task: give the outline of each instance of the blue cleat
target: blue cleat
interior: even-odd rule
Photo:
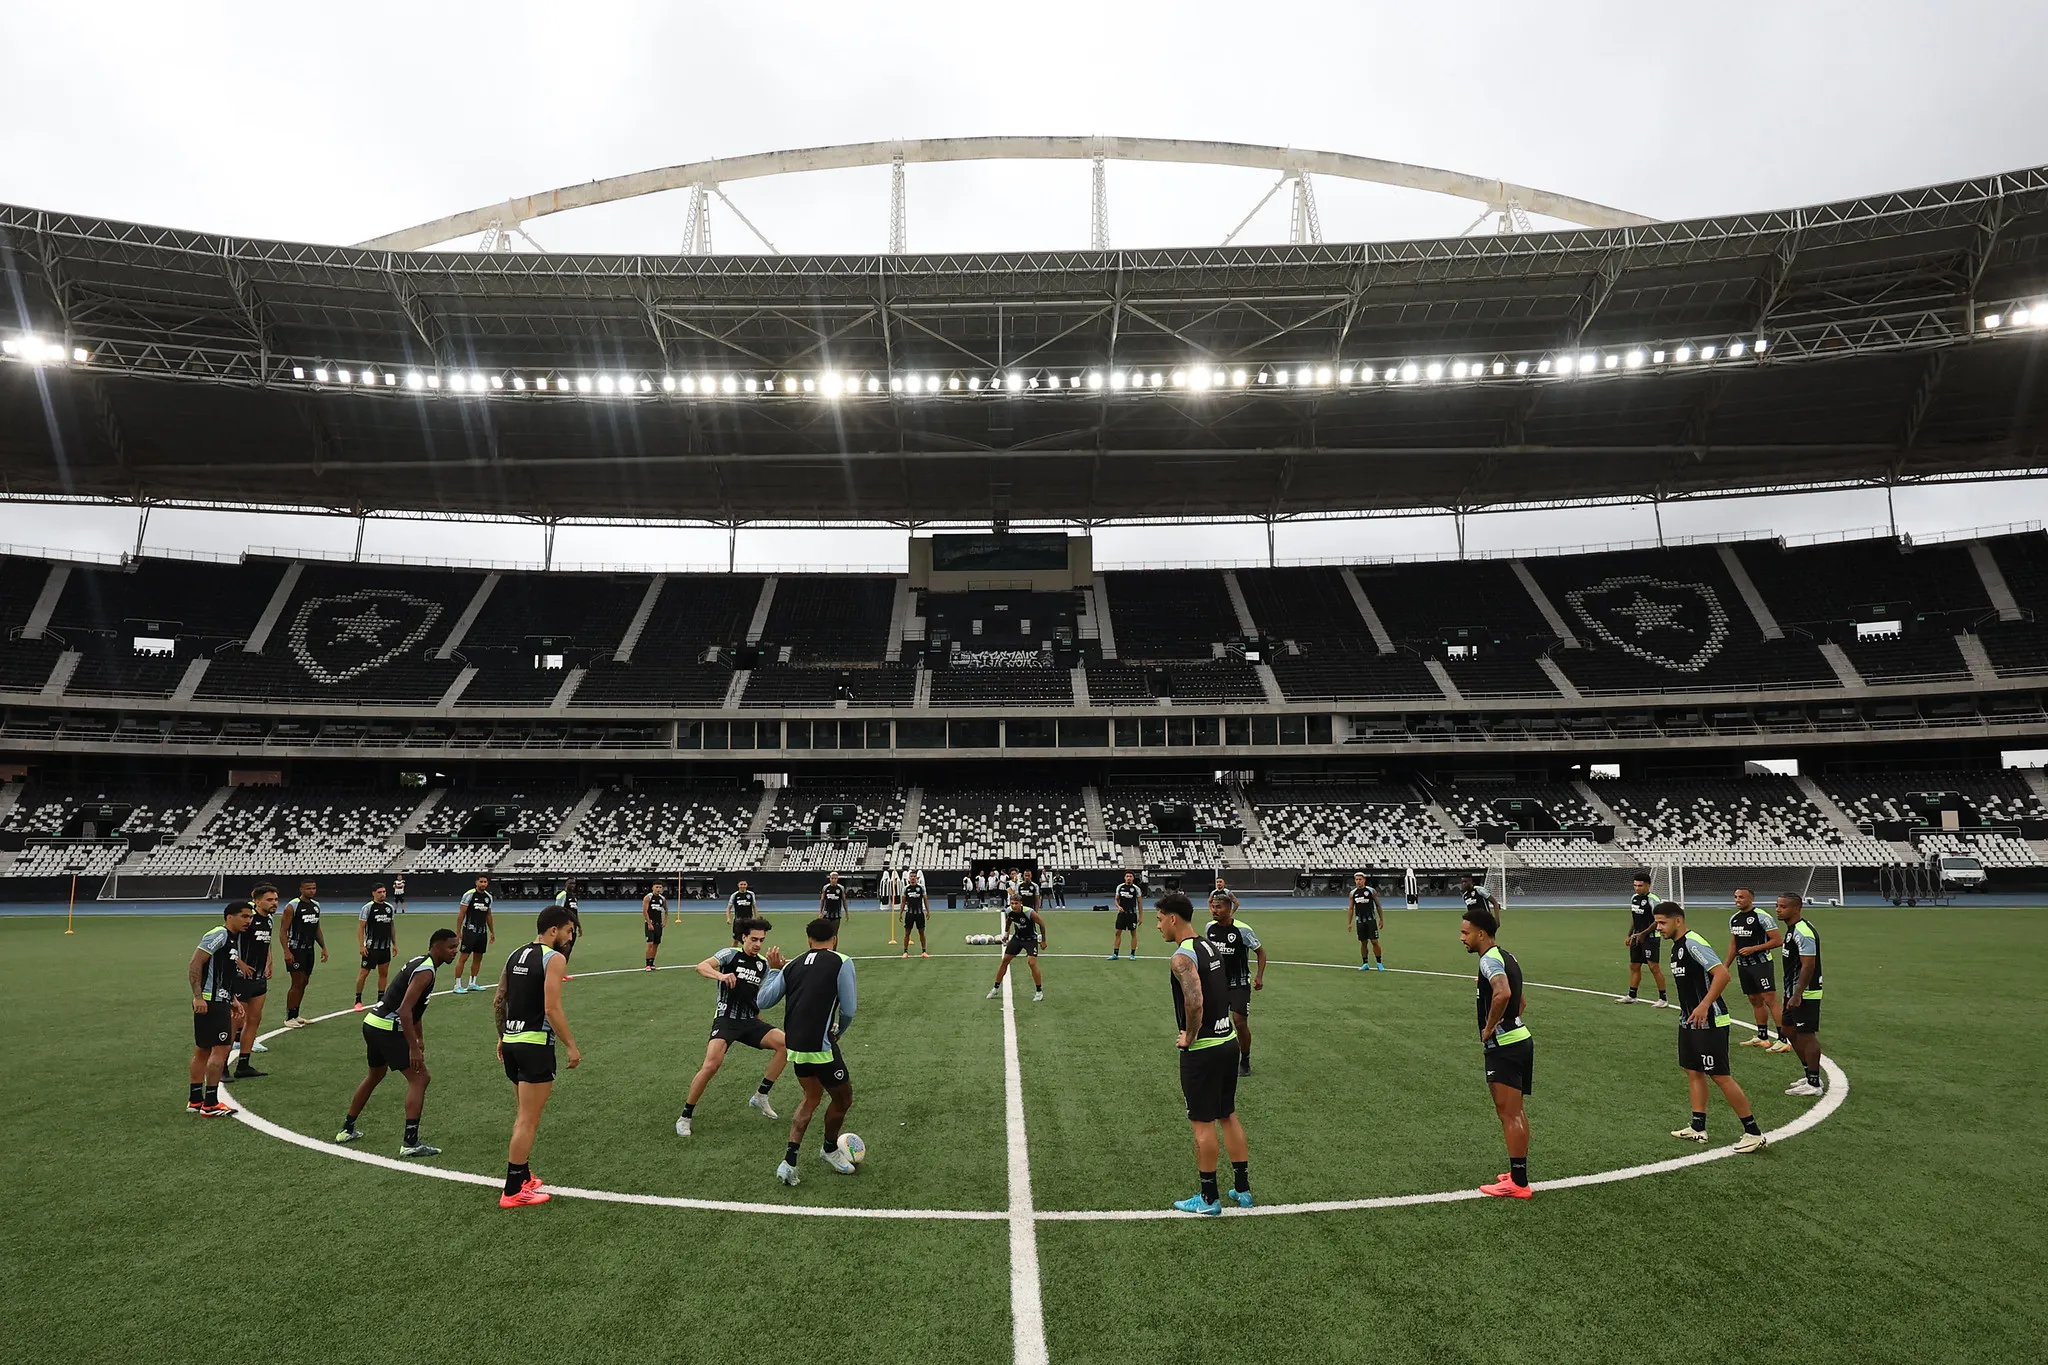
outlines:
[[[1106,960],[1118,960],[1119,955],[1117,952],[1113,952]]]
[[[1376,964],[1375,970],[1382,972],[1385,970],[1383,961]]]
[[[1206,1200],[1198,1193],[1188,1198],[1174,1202],[1173,1206],[1177,1211],[1213,1217],[1222,1215],[1222,1206],[1220,1200],[1215,1201]]]
[[[1255,1203],[1254,1197],[1250,1191],[1240,1191],[1233,1189],[1228,1192],[1230,1197],[1240,1208],[1249,1209],[1253,1207]]]
[[[1361,962],[1357,970],[1363,972],[1371,970],[1371,965],[1367,962]]]

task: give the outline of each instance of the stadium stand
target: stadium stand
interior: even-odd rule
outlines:
[[[1243,639],[1244,632],[1235,613],[1220,573],[1207,570],[1148,570],[1104,573],[1118,657],[1129,660],[1179,660],[1212,658],[1215,644]]]
[[[575,696],[578,703],[597,706],[719,706],[731,685],[732,669],[726,664],[706,661],[706,656],[744,641],[765,581],[753,575],[669,575],[635,645],[630,663],[621,665],[604,656],[594,659]]]
[[[1248,792],[1262,832],[1247,839],[1242,853],[1251,868],[1348,872],[1383,867],[1450,869],[1483,867],[1485,851],[1473,840],[1434,821],[1416,792],[1402,783],[1322,780],[1264,784]]]
[[[222,873],[230,877],[380,872],[396,856],[390,838],[421,800],[420,793],[389,793],[347,788],[284,788],[244,786],[236,789],[222,808],[190,842],[156,847],[145,854],[136,870],[145,875]]]
[[[1965,546],[1943,545],[1914,548],[1890,538],[1788,548],[1777,542],[1744,542],[1734,550],[1781,627],[1806,627],[1825,635],[1831,626],[1861,620],[1919,618],[1963,628],[1993,611]]]
[[[1754,775],[1746,777],[1673,782],[1603,781],[1594,790],[1636,831],[1635,853],[1682,853],[1688,862],[1715,865],[1781,865],[1790,861],[1874,865],[1895,861],[1895,854],[1882,842],[1867,835],[1849,836],[1836,829],[1790,777]]]
[[[689,870],[740,870],[759,866],[765,844],[745,838],[760,795],[737,786],[686,786],[647,782],[629,789],[609,788],[563,840],[545,840],[534,850],[513,850],[499,864],[503,870],[545,870],[578,874],[615,871],[653,873]]]
[[[1013,786],[927,786],[924,791],[917,838],[907,847],[907,865],[928,870],[960,870],[976,860],[1035,859],[1039,865],[1076,869],[1119,867],[1120,855],[1115,842],[1090,839],[1084,802],[1078,789],[1019,785]]]
[[[878,663],[883,659],[896,589],[894,578],[871,576],[780,575],[762,637],[764,647],[789,647],[791,663]]]
[[[957,664],[932,673],[930,697],[933,706],[957,705],[1058,707],[1071,704],[1072,683],[1069,671],[1053,667],[1048,656],[1046,665],[1037,667],[962,667]]]

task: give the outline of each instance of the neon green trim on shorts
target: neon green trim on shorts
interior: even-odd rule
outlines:
[[[833,1052],[829,1051],[791,1051],[787,1054],[790,1061],[805,1064],[828,1064],[834,1060]]]
[[[364,1020],[366,1025],[388,1031],[394,1030],[398,1027],[396,1021],[385,1017],[373,1011],[366,1013]]]
[[[1507,1031],[1496,1034],[1493,1041],[1498,1046],[1509,1045],[1527,1040],[1532,1036],[1528,1027],[1524,1025]]]
[[[513,1043],[546,1044],[552,1041],[550,1035],[543,1032],[529,1031],[516,1034],[502,1035],[501,1043]]]
[[[1234,1029],[1223,1037],[1209,1038],[1204,1038],[1189,1044],[1186,1050],[1190,1052],[1199,1051],[1229,1043],[1233,1043],[1238,1039]]]

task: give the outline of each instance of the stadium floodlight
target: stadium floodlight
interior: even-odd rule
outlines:
[[[1576,369],[1581,373],[1589,373],[1595,370],[1599,363],[1599,357],[1597,353],[1584,353],[1578,359]]]
[[[525,392],[527,385],[524,377],[514,375],[512,382],[512,386],[515,391],[520,392]],[[387,381],[391,378],[386,375]]]
[[[903,387],[902,377],[892,374],[889,379],[889,389],[892,393],[901,392]]]
[[[1505,361],[1497,360],[1492,363],[1491,372],[1494,376],[1500,376],[1504,374],[1506,369]]]
[[[1196,368],[1188,377],[1188,384],[1196,390],[1205,390],[1209,387],[1210,375],[1208,370],[1201,368]]]
[[[1003,387],[1009,392],[1021,392],[1025,386],[1020,376],[1014,373],[1003,376]]]
[[[1712,345],[1706,345],[1701,347],[1699,353],[1702,360],[1710,361],[1715,358],[1717,348]]]
[[[1769,347],[1769,343],[1767,339],[1759,336],[1754,343],[1754,351],[1760,355],[1765,353]]]
[[[971,391],[979,391],[981,384],[980,376],[969,376],[967,383],[967,388]],[[992,386],[1000,387],[1000,379],[992,380]]]
[[[1627,353],[1625,360],[1626,365],[1630,368],[1639,368],[1645,363],[1646,357],[1644,352],[1639,349],[1633,349]]]
[[[1693,355],[1693,348],[1689,345],[1680,345],[1675,352],[1675,358],[1680,364],[1688,363]]]
[[[330,373],[325,367],[315,369],[314,374],[315,382],[322,383],[326,383],[330,381]]]
[[[497,375],[492,375],[489,379],[489,385],[492,390],[497,391],[504,389],[504,382],[502,377]]]
[[[0,354],[15,356],[21,353],[21,343],[15,337],[0,339]],[[302,371],[295,370],[295,377],[302,377]]]
[[[405,386],[409,389],[417,391],[424,387],[424,378],[419,372],[409,372],[405,378]]]
[[[72,354],[72,359],[75,363],[84,364],[88,362],[90,358],[90,354],[84,347],[78,347],[73,349]]]
[[[1092,391],[1100,391],[1104,386],[1105,382],[1104,375],[1098,371],[1089,371],[1086,376],[1086,386]]]
[[[1431,362],[1424,372],[1427,379],[1431,382],[1436,382],[1441,380],[1445,372],[1445,365],[1441,362]]]
[[[383,382],[386,387],[394,387],[398,382],[398,376],[393,372],[386,372],[383,376]]]
[[[638,384],[640,393],[651,393],[654,387],[650,379],[644,376],[639,378]]]
[[[609,374],[598,376],[596,383],[597,391],[602,394],[610,394],[614,392],[616,387],[614,380]],[[579,381],[579,390],[583,389],[583,381]],[[454,378],[459,382],[460,376]]]
[[[1996,330],[2003,322],[2002,316],[1997,313],[1990,313],[1983,318],[1983,327],[1987,330]]]
[[[1295,383],[1299,386],[1306,386],[1311,382],[1312,376],[1308,367],[1302,367],[1296,372]]]
[[[337,378],[340,383],[345,385],[354,383],[354,376],[350,370],[344,368],[337,370]]]
[[[793,394],[797,392],[799,388],[799,380],[794,376],[785,376],[783,383],[783,392],[789,394]]]
[[[1150,387],[1155,388],[1163,387],[1164,381],[1164,377],[1161,372],[1154,372],[1150,375]]]
[[[1361,368],[1359,372],[1359,380],[1364,383],[1372,383],[1376,377],[1374,368],[1369,365]]]
[[[472,374],[469,380],[471,391],[480,393],[486,390],[486,382],[483,376],[476,374]]]
[[[1419,367],[1413,362],[1408,362],[1401,367],[1400,373],[1401,379],[1405,382],[1415,382],[1420,372]]]
[[[305,369],[300,366],[294,366],[291,371],[293,379],[302,381],[305,377]],[[15,343],[10,339],[4,343],[5,354],[13,354],[17,348]]]
[[[923,389],[927,392],[937,392],[940,386],[940,379],[934,375],[926,375],[923,380]],[[917,381],[913,379],[913,388],[915,388]]]
[[[1547,357],[1539,360],[1536,367],[1538,373],[1548,375],[1552,370],[1553,366],[1551,360]],[[1521,362],[1525,366],[1527,362]],[[1520,369],[1518,366],[1518,374]]]
[[[549,388],[549,379],[545,376],[536,377],[535,386],[537,391],[546,392]],[[566,387],[566,382],[557,376],[553,386],[558,393]]]
[[[1187,383],[1187,375],[1185,371],[1179,370],[1174,370],[1171,375],[1171,381],[1174,387],[1186,387]]]
[[[1617,368],[1620,362],[1620,358],[1617,355],[1609,354],[1604,357],[1604,368],[1611,370]]]
[[[1514,372],[1517,376],[1525,376],[1529,372],[1530,366],[1529,362],[1525,359],[1516,361]],[[1543,372],[1547,372],[1549,362],[1545,361],[1541,363]]]
[[[1339,369],[1339,382],[1344,385],[1351,385],[1354,381],[1356,373],[1354,368],[1348,366]]]
[[[1731,342],[1728,348],[1728,353],[1731,358],[1741,358],[1745,352],[1744,342],[1738,339]]]
[[[961,387],[961,379],[959,375],[955,374],[948,377],[947,384],[947,388],[952,391],[959,391]]]
[[[1315,382],[1320,386],[1327,386],[1332,381],[1332,370],[1328,367],[1319,367],[1315,375]]]
[[[759,388],[759,383],[754,377],[750,376],[745,379],[744,383],[745,391],[751,394],[757,392]]]
[[[593,385],[590,376],[577,376],[574,382],[575,389],[578,393],[587,394],[592,391]]]
[[[816,391],[816,385],[814,379],[807,377],[802,380],[802,391],[806,393],[812,393]]]
[[[1281,369],[1274,372],[1274,382],[1278,385],[1284,386],[1289,384],[1293,381],[1290,372],[1284,369]]]
[[[721,392],[730,395],[738,392],[738,383],[736,377],[731,375],[726,375],[721,380],[719,386]]]
[[[1231,379],[1234,387],[1245,387],[1249,379],[1248,372],[1242,368],[1233,370]]]
[[[880,388],[879,380],[876,376],[870,375],[865,379],[865,391],[870,394],[877,393]]]
[[[664,392],[673,393],[677,391],[677,378],[673,375],[664,375],[662,381],[662,387]]]
[[[437,391],[441,388],[441,378],[438,373],[427,373],[426,378],[427,389]]]
[[[1667,353],[1661,349],[1651,352],[1651,363],[1658,365],[1663,365],[1666,361]]]

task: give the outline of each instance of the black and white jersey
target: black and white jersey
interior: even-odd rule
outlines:
[[[316,898],[302,897],[290,901],[285,908],[289,913],[287,928],[287,945],[295,958],[316,948],[322,909]]]
[[[1039,888],[1036,883],[1028,879],[1019,881],[1015,889],[1020,899],[1026,907],[1037,908],[1039,901]]]
[[[1705,1000],[1710,988],[1713,969],[1722,964],[1718,954],[1698,932],[1689,931],[1674,943],[1670,966],[1679,998],[1680,1022],[1682,1027],[1689,1026],[1690,1015]],[[1729,1018],[1725,1002],[1717,998],[1709,1009],[1707,1022],[1711,1026],[1727,1025]]]
[[[1812,921],[1804,915],[1786,928],[1782,948],[1784,963],[1783,995],[1788,998],[1796,992],[1801,993],[1802,1002],[1821,1000],[1823,992],[1820,939]],[[1805,962],[1810,958],[1814,969],[1811,982],[1800,992],[1800,984]]]
[[[733,919],[752,918],[756,913],[757,904],[755,894],[751,889],[737,890],[729,896],[727,909]]]
[[[1629,901],[1631,916],[1630,934],[1635,937],[1646,938],[1655,932],[1654,918],[1657,906],[1661,904],[1661,898],[1651,892],[1632,894]]]
[[[1118,910],[1136,913],[1142,900],[1142,889],[1135,883],[1121,883],[1115,888],[1114,897]]]
[[[835,1043],[832,1035],[835,1025],[850,1022],[855,1005],[853,963],[830,949],[811,948],[783,969],[784,996],[787,1002],[783,1028],[792,1060],[829,1058]]]
[[[1357,921],[1363,923],[1376,923],[1380,910],[1379,899],[1375,890],[1369,886],[1360,887],[1354,884],[1349,893],[1350,907]]]
[[[1222,1042],[1234,1036],[1224,962],[1215,944],[1204,938],[1196,937],[1183,941],[1176,950],[1175,956],[1184,955],[1193,959],[1201,988],[1203,1016],[1191,1029],[1187,1016],[1184,991],[1177,975],[1169,974],[1177,1028],[1189,1035],[1187,1050],[1199,1050]]]
[[[1004,927],[1005,937],[1014,943],[1030,944],[1036,942],[1037,933],[1031,910],[1027,907],[1011,906],[1004,911]]]
[[[260,913],[252,913],[249,926],[238,935],[237,950],[241,960],[254,970],[254,979],[261,979],[268,961],[273,935],[273,915]]]
[[[424,953],[411,958],[394,974],[388,988],[370,1011],[386,1021],[398,1022],[408,988],[415,977],[423,973],[429,984],[414,1006],[412,1017],[416,1023],[422,1018],[429,1002],[436,969],[431,957]]]
[[[921,881],[907,884],[901,889],[905,914],[925,914],[927,906],[927,890]]]
[[[364,944],[367,949],[388,949],[393,946],[395,931],[395,907],[388,901],[372,901],[364,903],[359,912],[359,922],[363,928]]]
[[[761,1009],[771,1005],[780,998],[779,983],[764,993],[763,986],[774,978],[762,957],[736,948],[725,948],[715,954],[714,959],[721,971],[731,973],[735,978],[734,985],[720,983],[715,1017],[740,1020],[757,1018]]]
[[[214,926],[204,934],[198,945],[198,950],[208,954],[202,971],[200,995],[211,1003],[222,1003],[232,1000],[231,983],[236,978],[237,937],[222,924]]]
[[[1464,906],[1467,911],[1487,909],[1492,910],[1498,908],[1492,897],[1484,887],[1476,885],[1470,889],[1463,891]]]
[[[1233,922],[1228,928],[1219,922],[1212,921],[1206,926],[1205,937],[1215,948],[1224,965],[1226,984],[1235,989],[1251,985],[1253,957],[1263,945],[1256,934],[1242,922]]]
[[[846,900],[846,887],[836,883],[828,883],[821,889],[820,912],[823,917],[829,920],[837,920],[843,917]]]
[[[517,949],[508,957],[503,976],[505,999],[502,1039],[507,1042],[552,1043],[552,1027],[546,1015],[545,981],[547,962],[558,954],[541,943],[530,942]]]
[[[471,889],[463,894],[460,901],[461,927],[466,932],[484,932],[493,903],[492,894],[487,890]]]
[[[658,920],[666,916],[667,909],[667,897],[661,893],[649,893],[646,902],[646,916]]]

